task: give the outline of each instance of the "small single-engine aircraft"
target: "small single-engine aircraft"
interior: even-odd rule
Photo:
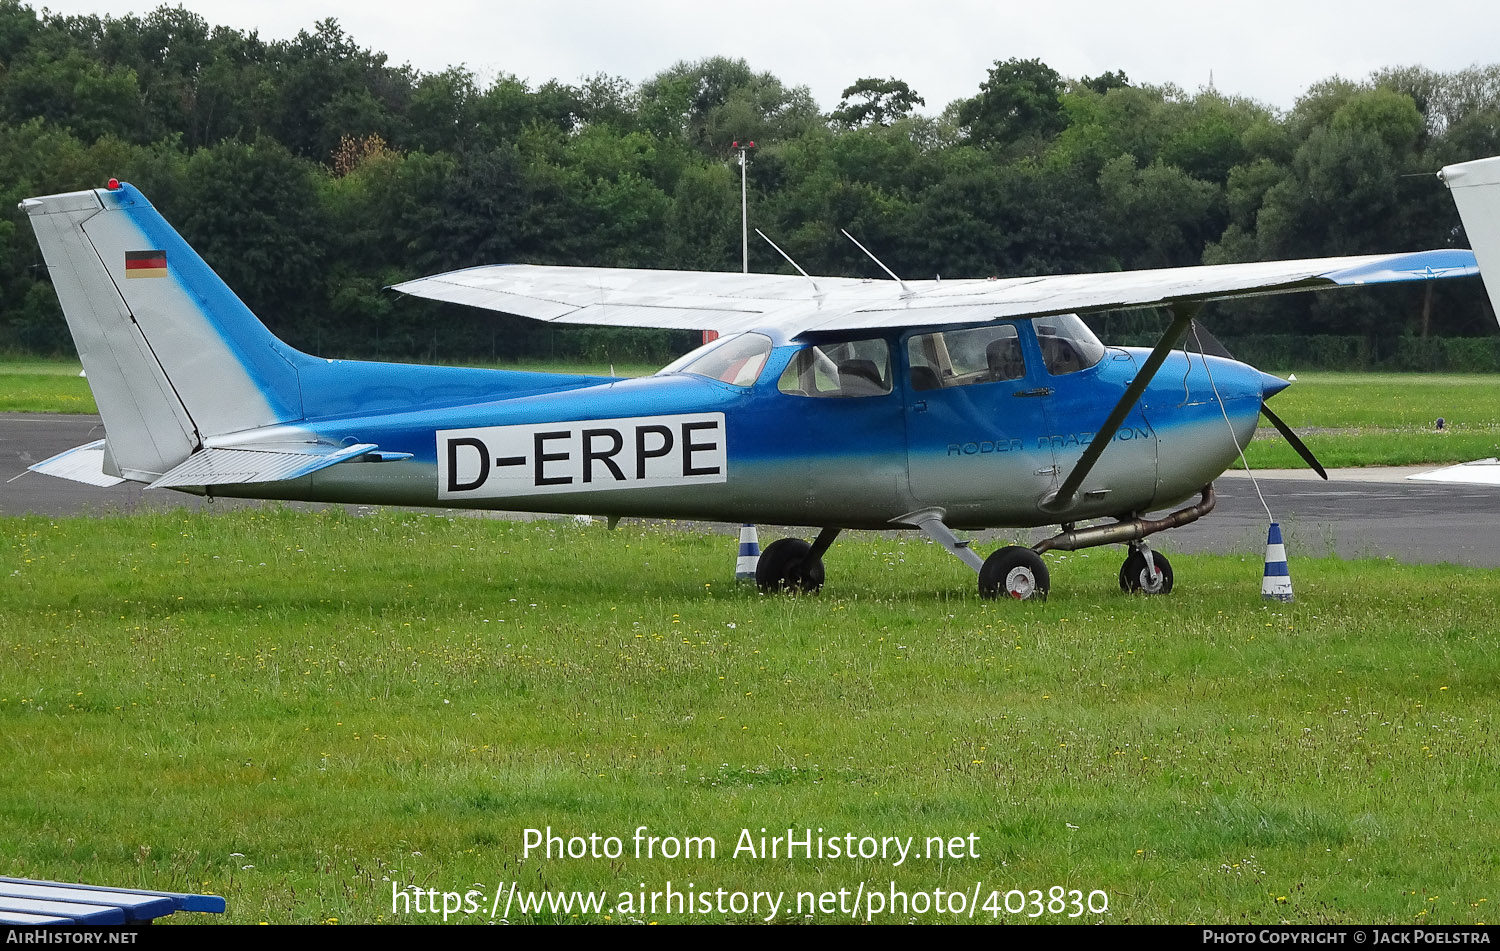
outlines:
[[[273,336],[135,188],[111,180],[108,187],[24,201],[103,419],[106,437],[33,466],[36,471],[99,485],[129,481],[212,496],[455,507],[821,526],[814,542],[786,538],[765,547],[756,578],[762,589],[818,590],[824,580],[823,556],[842,529],[917,528],[976,570],[984,597],[1045,598],[1050,580],[1041,553],[1117,543],[1130,546],[1118,580],[1126,591],[1165,592],[1172,588],[1171,565],[1145,541],[1151,534],[1194,521],[1214,508],[1212,481],[1234,462],[1264,413],[1316,468],[1316,460],[1264,403],[1287,383],[1230,359],[1178,350],[1201,304],[1225,298],[1476,275],[1475,255],[1459,250],[995,280],[878,281],[828,277],[506,265],[482,267],[406,282],[394,290],[548,321],[717,331],[722,336],[649,377],[636,379],[328,360],[301,353]],[[1107,347],[1076,314],[1141,307],[1167,307],[1173,320],[1153,349]],[[1048,525],[1062,529],[1033,547],[1005,546],[982,559],[952,530]]]

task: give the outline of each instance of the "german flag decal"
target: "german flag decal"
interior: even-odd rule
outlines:
[[[125,274],[128,279],[141,278],[159,278],[167,276],[166,252],[162,250],[148,250],[144,251],[125,251]]]

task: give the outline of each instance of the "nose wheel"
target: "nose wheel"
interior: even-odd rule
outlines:
[[[1119,584],[1123,592],[1154,595],[1171,593],[1173,585],[1173,575],[1171,565],[1165,556],[1143,544],[1133,545],[1119,572]]]
[[[988,599],[1005,598],[1016,600],[1045,600],[1050,587],[1049,572],[1041,557],[1028,547],[1006,546],[992,553],[984,562],[979,573],[979,590],[981,597]]]

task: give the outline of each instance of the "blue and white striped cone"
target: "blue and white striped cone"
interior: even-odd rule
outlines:
[[[1272,522],[1269,526],[1262,591],[1263,599],[1289,603],[1294,600],[1292,583],[1289,572],[1285,547],[1278,522]]]
[[[740,531],[739,548],[735,572],[736,581],[755,581],[760,551],[756,526],[751,524],[742,524]]]

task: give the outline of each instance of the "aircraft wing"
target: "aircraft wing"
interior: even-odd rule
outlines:
[[[399,293],[474,306],[551,322],[729,332],[772,327],[792,336],[811,331],[973,323],[1000,319],[1161,306],[1338,287],[1474,276],[1480,273],[1470,250],[1450,250],[1021,278],[906,282],[905,289],[894,281],[736,273],[508,265],[477,267],[419,279],[392,286]]]

